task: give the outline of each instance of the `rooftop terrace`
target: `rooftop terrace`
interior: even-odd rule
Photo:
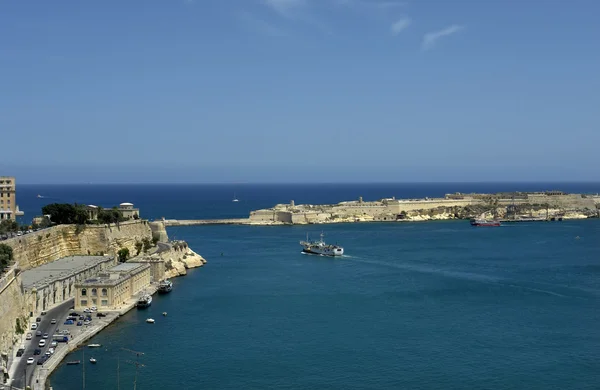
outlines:
[[[23,282],[23,286],[27,289],[37,288],[82,272],[98,264],[108,261],[112,261],[114,257],[104,256],[72,256],[57,260],[29,270],[27,270],[21,273],[21,278]]]

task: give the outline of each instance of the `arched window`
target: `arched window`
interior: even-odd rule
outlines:
[[[97,290],[98,289],[94,288],[92,290],[92,295],[95,296],[97,295]]]
[[[87,291],[84,287],[81,291],[81,295],[84,296],[88,295],[87,294]]]
[[[108,289],[104,288],[102,290],[102,296],[107,296],[107,290]]]

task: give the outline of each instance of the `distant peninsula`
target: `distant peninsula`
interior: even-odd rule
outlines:
[[[287,204],[278,204],[271,208],[252,211],[247,219],[198,220],[163,220],[167,226],[218,224],[269,225],[293,225],[358,222],[400,222],[482,218],[493,218],[507,221],[538,220],[552,220],[598,218],[600,209],[600,195],[571,194],[560,191],[547,191],[545,192],[509,192],[488,194],[478,193],[465,194],[461,193],[446,194],[443,198],[404,199],[386,198],[374,201],[364,201],[361,196],[358,200],[344,201],[336,204],[320,205],[312,205],[308,204],[296,205],[294,200]]]

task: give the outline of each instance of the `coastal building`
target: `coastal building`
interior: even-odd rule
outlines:
[[[131,203],[124,202],[126,203],[121,203],[118,208],[121,213],[122,213],[124,218],[131,219],[135,219],[139,218],[139,209],[133,207],[135,206]]]
[[[5,220],[15,220],[17,216],[23,215],[23,212],[20,211],[16,203],[16,182],[15,177],[7,176],[0,176],[0,221]]]
[[[21,272],[21,278],[23,283],[23,287],[28,297],[28,302],[29,306],[28,311],[33,313],[46,310],[50,307],[75,297],[75,284],[113,266],[116,262],[116,258],[109,256],[71,256],[47,263],[41,266]]]
[[[93,221],[97,220],[98,216],[98,212],[99,210],[98,206],[92,205],[88,205],[85,207],[88,214],[88,219]]]
[[[100,310],[116,310],[120,308],[132,298],[151,285],[151,265],[146,263],[129,262],[120,264],[98,274],[75,285],[75,310],[82,310],[88,307],[96,306]]]

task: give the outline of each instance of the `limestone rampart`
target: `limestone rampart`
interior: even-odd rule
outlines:
[[[145,238],[152,239],[152,233],[148,221],[142,220],[125,222],[115,225],[86,225],[82,226],[72,225],[60,225],[4,241],[13,248],[15,261],[22,270],[33,268],[61,258],[77,255],[89,255],[104,254],[115,255],[120,248],[128,248],[131,253],[135,253],[135,242],[140,242]]]
[[[3,286],[0,290],[0,383],[4,382],[2,376],[4,371],[7,371],[8,359],[14,357],[14,352],[11,347],[21,338],[22,334],[18,334],[17,321],[19,321],[22,332],[27,332],[29,325],[26,306],[27,307],[25,296],[22,289],[22,283],[20,277],[15,270],[12,270],[5,275],[2,281]]]

